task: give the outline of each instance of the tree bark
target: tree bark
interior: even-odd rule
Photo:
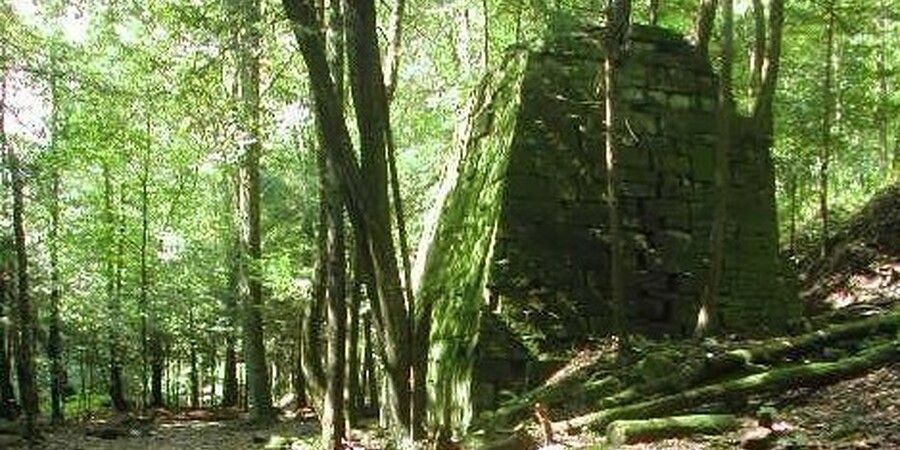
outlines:
[[[119,294],[120,275],[121,243],[120,219],[114,205],[114,191],[110,166],[106,162],[103,167],[104,187],[104,213],[107,230],[106,236],[109,247],[106,252],[107,306],[108,319],[107,324],[108,329],[109,375],[108,391],[111,403],[114,409],[121,412],[127,410],[127,403],[124,397],[121,356],[123,350],[120,340],[120,336],[117,330],[118,324],[114,323],[121,315],[121,308]]]
[[[395,0],[391,12],[388,35],[389,43],[386,54],[386,71],[384,79],[387,100],[389,104],[394,96],[398,78],[399,65],[402,48],[402,36],[406,4],[406,0]]]
[[[774,121],[773,109],[778,77],[779,77],[784,17],[784,0],[771,0],[769,6],[767,51],[762,70],[762,84],[754,105],[753,118],[758,130],[762,134],[767,147],[771,147],[773,141]]]
[[[142,159],[142,169],[140,177],[141,201],[141,235],[140,258],[140,295],[139,299],[140,311],[141,366],[141,402],[142,406],[148,405],[149,390],[148,379],[150,375],[150,344],[149,317],[151,313],[149,306],[149,274],[147,256],[149,244],[149,175],[151,142],[152,136],[150,119],[148,114],[146,124],[146,134],[147,142]]]
[[[19,393],[25,416],[24,436],[30,440],[37,436],[36,422],[38,413],[38,395],[35,383],[35,370],[33,353],[35,341],[35,321],[29,289],[28,263],[24,217],[25,202],[24,197],[25,182],[21,162],[12,145],[6,144],[8,163],[11,173],[13,204],[13,227],[17,277],[16,284],[17,290],[15,322],[15,329],[18,336],[16,348],[16,364]]]
[[[834,0],[827,0],[826,5],[825,54],[824,61],[822,93],[824,105],[821,128],[821,145],[819,153],[819,165],[818,169],[819,181],[819,210],[821,225],[820,256],[824,258],[828,253],[828,239],[830,232],[830,222],[828,200],[829,168],[831,156],[833,113],[834,115],[834,99],[833,86],[834,68],[833,64],[834,50],[834,27],[835,21]]]
[[[12,368],[11,355],[7,350],[9,346],[7,337],[11,335],[11,331],[6,323],[0,323],[0,418],[11,420],[17,418],[18,410],[11,375]],[[7,310],[13,298],[13,275],[12,264],[8,259],[11,255],[6,254],[5,250],[0,255],[0,314],[7,315]],[[14,241],[4,234],[0,234],[4,249],[12,249]],[[0,152],[5,155],[5,142],[0,148]],[[0,127],[0,133],[2,133],[2,127]]]
[[[392,412],[398,429],[407,430],[409,419],[409,386],[408,381],[410,360],[408,318],[394,248],[386,200],[387,196],[384,161],[383,128],[374,124],[363,123],[360,133],[366,169],[365,177],[356,162],[344,117],[329,70],[324,47],[324,41],[315,6],[310,0],[284,0],[283,4],[288,17],[294,25],[294,33],[309,71],[322,147],[334,163],[331,168],[341,183],[355,232],[370,260],[373,274],[368,291],[376,294],[377,320],[385,344],[381,352],[391,381]],[[363,90],[364,94],[384,99],[384,89],[374,32],[374,10],[371,2],[353,2],[349,16],[363,29],[366,39],[359,39],[363,56],[371,58],[369,71],[356,66],[357,73],[366,75],[369,81],[377,79],[375,90]],[[381,110],[377,103],[359,102],[369,104],[370,108],[357,108],[358,122],[368,122],[367,118]],[[371,164],[372,160],[380,160],[383,165]],[[380,159],[374,150],[379,149],[381,154]],[[373,139],[382,141],[381,147]]]
[[[51,423],[60,425],[64,420],[62,403],[66,379],[63,358],[63,347],[61,332],[62,323],[60,315],[61,289],[59,267],[59,246],[60,212],[61,178],[59,166],[60,161],[57,159],[52,162],[51,175],[51,202],[50,206],[51,224],[49,232],[50,260],[50,321],[47,351],[50,362],[51,394]],[[51,114],[50,121],[50,146],[55,157],[58,150],[56,145],[59,132],[58,118],[59,110],[59,95],[55,70],[52,69],[50,79]],[[51,48],[51,67],[55,68],[55,52]]]
[[[749,89],[751,98],[757,98],[762,85],[762,74],[767,48],[766,18],[765,9],[762,0],[752,0],[752,9],[754,25],[754,39],[751,54],[750,68]]]
[[[362,263],[362,255],[358,248],[354,248],[352,252],[353,258],[351,266],[352,279],[349,284],[351,290],[349,294],[349,301],[347,305],[347,317],[346,366],[345,378],[346,382],[345,389],[346,429],[351,430],[358,424],[359,413],[363,406],[362,397],[360,389],[361,381],[360,353],[359,349],[360,335],[360,310],[363,299],[363,287],[359,267]]]
[[[390,123],[376,30],[376,14],[373,0],[353,1],[348,10],[348,20],[352,25],[348,32],[348,49],[351,85],[359,132],[362,160],[363,178],[372,190],[373,216],[381,229],[388,230],[389,238],[391,225],[388,188]],[[411,395],[409,382],[411,367],[411,341],[410,298],[404,298],[392,239],[390,237],[388,253],[377,258],[376,269],[381,264],[387,264],[380,268],[387,275],[384,280],[376,280],[377,284],[390,283],[390,289],[399,291],[390,295],[394,298],[380,301],[380,321],[386,329],[395,329],[395,333],[387,333],[385,341],[386,370],[391,380],[389,384],[392,391],[390,398],[392,419],[395,425],[408,430],[411,435],[416,435],[417,424],[411,423]]]
[[[606,193],[609,222],[609,234],[611,250],[610,273],[611,294],[610,305],[612,320],[612,330],[619,340],[620,357],[627,351],[627,337],[625,303],[626,296],[625,267],[625,238],[623,233],[619,202],[619,179],[618,156],[620,151],[622,113],[619,109],[617,94],[617,70],[626,49],[630,23],[630,0],[609,0],[607,14],[608,20],[604,38],[605,59],[604,64],[605,81],[603,90],[605,107],[605,141]]]
[[[0,418],[14,419],[18,414],[18,410],[11,376],[12,368],[10,345],[14,329],[4,322],[0,324]],[[15,241],[12,235],[7,235],[7,230],[3,230],[0,234],[3,245],[0,251],[0,315],[12,316],[12,311],[7,311],[7,307],[12,309],[15,298],[15,279],[13,257],[13,250],[15,246]],[[0,68],[0,158],[5,158],[5,170],[0,171],[0,182],[4,187],[4,193],[7,187],[13,187],[13,178],[11,162],[12,149],[8,147],[5,124],[7,91],[7,73],[5,68]],[[4,218],[8,217],[5,200],[0,202],[3,208],[0,212]],[[0,43],[0,59],[4,59],[6,55],[5,46]]]
[[[323,444],[328,448],[337,449],[342,447],[346,432],[345,398],[347,305],[346,298],[346,251],[344,213],[344,201],[339,181],[333,178],[334,171],[327,168],[332,163],[326,157],[318,178],[322,184],[320,202],[324,203],[327,236],[325,240],[325,261],[327,265],[325,299],[327,322],[325,396],[322,414],[323,430]],[[343,0],[328,0],[325,13],[328,23],[327,30],[331,71],[341,103],[344,97],[343,93],[345,41]]]
[[[221,406],[226,407],[238,407],[239,397],[237,363],[238,357],[236,348],[237,344],[238,322],[239,317],[238,306],[238,300],[240,244],[238,238],[234,236],[228,246],[228,263],[230,267],[227,292],[223,295],[223,310],[228,326],[225,333],[225,343],[223,392]],[[237,189],[232,189],[229,204],[236,211],[237,199]],[[236,188],[236,184],[229,181],[232,187]]]
[[[252,403],[254,419],[268,419],[273,413],[269,375],[264,342],[263,304],[261,272],[260,175],[259,161],[261,152],[260,115],[260,63],[259,58],[261,9],[259,0],[238,0],[240,4],[239,14],[240,28],[238,32],[238,59],[241,142],[241,158],[239,170],[239,196],[238,200],[240,245],[239,274],[239,287],[244,336],[244,354],[247,365],[247,383],[249,399]]]
[[[887,174],[890,170],[890,154],[888,132],[890,128],[890,123],[889,104],[890,94],[888,88],[887,57],[889,51],[887,39],[889,32],[889,10],[885,0],[880,0],[879,5],[879,47],[877,59],[878,89],[879,88],[878,112],[877,116],[879,129],[880,158],[881,166]]]
[[[694,21],[693,41],[697,49],[704,57],[708,57],[709,49],[709,42],[710,42],[714,25],[717,7],[717,0],[702,0]]]
[[[648,21],[651,26],[656,26],[658,22],[659,10],[660,6],[659,4],[659,0],[650,0],[648,8]]]
[[[735,106],[733,95],[734,31],[734,9],[733,0],[723,0],[722,5],[723,22],[721,40],[721,71],[719,75],[719,90],[718,95],[719,111],[717,115],[717,151],[715,167],[716,200],[710,240],[710,263],[708,283],[703,291],[694,333],[697,338],[716,331],[719,325],[717,303],[724,269],[723,265],[727,214],[728,194],[730,182],[729,171],[729,159],[732,136],[732,121],[735,114]]]

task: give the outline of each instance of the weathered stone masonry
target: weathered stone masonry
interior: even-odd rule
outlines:
[[[490,403],[492,391],[541,375],[534,361],[543,351],[564,349],[609,332],[609,261],[604,148],[600,28],[555,33],[540,49],[514,52],[503,74],[485,88],[457,185],[447,201],[423,281],[423,294],[436,304],[436,319],[449,321],[457,311],[480,311],[483,316],[478,346],[474,348],[477,399]],[[717,84],[709,63],[681,37],[663,29],[635,26],[627,55],[619,74],[619,98],[623,104],[627,133],[620,137],[621,205],[627,244],[629,329],[648,335],[684,335],[694,329],[700,293],[708,275],[709,239],[716,197],[714,177],[717,145]],[[747,122],[742,119],[729,156],[730,174],[725,272],[717,310],[722,327],[732,332],[757,333],[766,327],[780,328],[790,308],[777,294],[777,239],[771,159]],[[475,343],[477,335],[466,338],[457,331],[439,326],[432,335],[435,349],[457,341]],[[478,243],[466,246],[462,239],[475,239]]]

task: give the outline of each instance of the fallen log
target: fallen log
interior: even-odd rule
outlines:
[[[709,404],[744,399],[752,395],[760,395],[793,388],[821,386],[880,367],[890,362],[900,359],[900,341],[893,341],[862,350],[859,354],[834,362],[811,363],[772,370],[710,385],[699,387],[676,394],[595,412],[553,424],[554,431],[564,432],[585,427],[601,429],[615,420],[649,418],[678,413]]]
[[[900,312],[896,312],[832,326],[802,335],[784,338],[774,338],[747,348],[731,350],[711,357],[698,366],[693,373],[681,374],[685,388],[699,386],[711,380],[718,380],[741,373],[747,375],[766,372],[769,365],[775,364],[789,358],[798,358],[813,351],[838,342],[894,333],[900,328]],[[646,383],[630,386],[610,396],[602,398],[598,403],[599,408],[608,409],[633,403],[640,399],[647,399],[672,394],[682,389],[676,389],[679,383],[671,380],[653,380]]]
[[[797,358],[809,352],[837,342],[862,338],[874,335],[892,333],[900,329],[900,312],[887,314],[830,326],[826,328],[794,337],[771,339],[752,347],[745,349],[735,349],[714,357],[706,361],[703,370],[707,377],[730,373],[751,366],[756,366],[777,362],[787,358]]]
[[[675,416],[640,420],[617,420],[610,423],[606,430],[607,443],[615,446],[645,442],[650,442],[664,439],[704,434],[722,434],[737,429],[740,425],[738,420],[733,415],[721,414],[704,414],[698,415]]]

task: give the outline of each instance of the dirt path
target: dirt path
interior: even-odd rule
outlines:
[[[243,422],[235,421],[170,420],[124,431],[128,435],[111,439],[106,439],[88,435],[91,425],[73,425],[45,433],[44,440],[36,448],[47,450],[236,450],[274,448],[281,449],[310,449],[317,433],[317,425],[311,422],[285,421],[263,427],[250,427]]]

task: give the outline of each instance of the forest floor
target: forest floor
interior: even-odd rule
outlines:
[[[739,430],[723,435],[675,439],[618,447],[631,450],[690,450],[734,448],[832,450],[900,449],[900,362],[895,362],[862,375],[819,388],[787,390],[767,399],[767,404],[774,408],[780,436],[757,447],[748,444],[747,436],[760,428],[748,412]],[[796,262],[800,276],[800,294],[805,310],[808,330],[816,330],[831,324],[900,310],[900,187],[894,187],[874,199],[842,228],[829,243],[830,258],[800,257]],[[36,448],[51,450],[172,450],[312,449],[318,432],[318,425],[309,413],[283,419],[265,426],[253,426],[237,414],[220,416],[208,411],[196,411],[177,415],[162,415],[155,419],[123,424],[95,419],[48,430]],[[602,443],[602,439],[589,433],[569,436],[556,435],[558,449],[580,448]],[[595,362],[588,351],[584,358],[572,358],[568,370],[577,370]],[[379,440],[359,438],[359,446],[369,449],[385,447]],[[566,410],[550,410],[558,419],[574,412],[568,409],[578,401],[566,401]],[[502,450],[524,450],[516,447]]]
[[[804,306],[808,329],[815,329],[860,318],[900,311],[900,185],[895,185],[875,197],[858,213],[850,219],[828,243],[830,257],[820,258],[815,247],[794,260],[800,276],[800,297]],[[900,449],[900,361],[860,376],[816,389],[797,389],[779,393],[771,402],[777,412],[777,419],[783,430],[783,437],[758,448],[773,449],[839,450]],[[756,420],[747,418],[742,429],[725,435],[696,438],[672,439],[651,443],[626,445],[619,448],[635,450],[689,450],[742,448],[753,448],[746,444],[746,438],[757,426]]]
[[[254,425],[241,415],[228,414],[220,416],[213,411],[197,410],[145,420],[106,418],[99,418],[73,423],[64,427],[47,428],[33,448],[45,450],[234,450],[257,449],[312,449],[319,432],[319,426],[314,419],[308,416],[304,417],[282,416],[276,421],[263,425]],[[12,449],[29,448],[22,443]]]

